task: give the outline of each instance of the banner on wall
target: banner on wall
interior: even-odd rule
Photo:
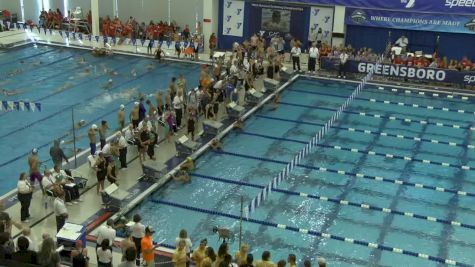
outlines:
[[[378,64],[353,60],[348,60],[345,68],[347,72],[358,73],[366,73],[373,70],[375,75],[387,76],[432,82],[438,82],[458,84],[475,85],[475,72],[471,71],[463,71],[443,69],[423,68],[402,65],[386,64]],[[338,60],[325,57],[322,57],[321,64],[322,69],[331,70],[338,70]]]
[[[392,28],[410,30],[418,30],[444,32],[459,33],[475,34],[475,16],[446,14],[413,13],[409,12],[399,12],[379,10],[369,9],[362,9],[346,8],[345,24],[350,25],[355,25],[375,27],[379,27]]]
[[[308,34],[308,41],[315,41],[316,39],[321,37],[323,43],[331,44],[331,41],[333,29],[333,22],[334,8],[330,7],[311,7],[310,14],[310,20]],[[321,33],[319,33],[319,29],[321,29]]]
[[[244,1],[232,0],[225,0],[223,3],[223,35],[232,36],[243,37],[244,10]]]
[[[475,0],[277,0],[283,2],[297,2],[313,4],[317,4],[336,5],[350,7],[394,10],[404,10],[412,12],[428,12],[456,14],[475,14]]]

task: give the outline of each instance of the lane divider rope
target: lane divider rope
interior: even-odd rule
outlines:
[[[351,111],[344,111],[344,113],[361,116],[366,117],[372,117],[380,119],[386,119],[394,121],[400,121],[408,123],[415,123],[423,125],[433,125],[439,127],[445,127],[459,129],[465,129],[475,131],[475,127],[466,126],[457,124],[451,124],[439,122],[432,122],[424,120],[420,120],[407,117],[388,116],[375,113],[371,113]],[[332,111],[333,112],[338,110],[329,108],[323,108],[310,105],[299,104],[286,102],[280,102],[280,104],[285,105],[306,108],[310,108],[318,110]]]
[[[445,112],[450,112],[470,114],[472,115],[475,114],[475,112],[473,111],[468,111],[461,109],[454,109],[443,107],[429,106],[416,104],[412,104],[401,102],[396,102],[388,100],[380,100],[373,98],[367,98],[357,97],[356,100],[366,101],[368,102],[379,103],[387,105],[392,105],[408,107],[424,109],[431,110],[439,110]],[[337,95],[336,94],[322,93],[304,90],[298,89],[288,89],[288,92],[289,91],[308,94],[320,95],[341,98],[346,98],[345,96]]]
[[[472,99],[474,98],[470,96],[470,97],[462,95],[446,93],[436,93],[430,92],[406,90],[394,88],[388,89],[390,88],[380,87],[382,86],[378,87],[378,90],[396,92],[403,92],[406,94],[422,95],[435,97],[451,99],[455,99],[466,100]]]
[[[273,191],[285,194],[290,195],[330,202],[341,205],[350,206],[370,210],[393,214],[402,216],[424,220],[431,222],[441,223],[443,224],[456,226],[473,230],[475,230],[475,225],[468,224],[457,221],[453,221],[444,219],[436,218],[436,217],[417,214],[410,212],[401,211],[388,208],[384,208],[372,205],[366,203],[362,203],[354,202],[342,199],[338,199],[329,197],[288,190],[275,188],[272,188],[272,192]],[[231,184],[233,184],[261,189],[265,188],[265,186],[260,185],[241,181],[231,180],[223,178],[206,175],[195,173],[190,173],[191,176],[209,180],[221,182]]]
[[[407,156],[403,156],[387,153],[383,153],[367,150],[363,150],[356,148],[352,148],[335,145],[331,145],[317,144],[318,147],[333,149],[338,150],[346,151],[354,153],[359,153],[361,154],[381,156],[387,158],[395,159],[399,159],[407,161],[420,162],[418,163],[428,164],[445,167],[450,167],[465,170],[475,170],[475,168],[467,165],[461,165],[453,164],[445,162],[441,162],[425,159],[419,159]],[[272,136],[243,131],[237,133],[252,136],[260,137],[268,139],[278,140],[291,142],[298,143],[307,143],[300,140],[293,139],[283,138]]]
[[[308,235],[330,239],[361,246],[367,247],[372,249],[376,249],[414,257],[431,261],[456,266],[468,267],[473,266],[465,263],[460,262],[450,259],[446,259],[426,254],[403,249],[382,244],[374,243],[356,239],[331,234],[308,229],[300,228],[272,222],[249,218],[243,218],[244,221],[256,224],[280,229]],[[164,205],[188,210],[196,212],[238,220],[240,219],[240,216],[228,213],[205,209],[168,201],[151,199],[151,202]]]
[[[453,194],[461,196],[475,197],[475,193],[458,190],[451,189],[435,186],[418,183],[414,183],[401,180],[397,179],[392,179],[386,178],[379,176],[374,176],[361,173],[355,173],[342,170],[331,169],[331,168],[313,166],[301,164],[295,165],[306,169],[310,169],[322,172],[337,173],[335,174],[350,176],[358,178],[362,178],[379,182],[384,182],[394,184],[407,186],[416,188],[420,189],[424,189]],[[278,160],[269,159],[267,158],[254,156],[231,152],[225,151],[213,151],[216,153],[227,155],[234,156],[256,160],[280,164],[286,164],[286,162]]]
[[[291,171],[310,153],[312,153],[316,146],[324,137],[341,115],[361,92],[368,81],[372,79],[374,69],[371,69],[361,81],[356,88],[346,100],[335,112],[325,124],[305,146],[286,164],[285,168],[280,171],[278,175],[272,179],[266,187],[260,191],[256,197],[252,199],[250,203],[246,207],[244,211],[246,217],[248,217],[250,213],[254,212],[273,190],[270,189],[278,187],[281,182],[285,179],[287,179]],[[377,66],[383,61],[384,57],[383,55],[376,63]]]
[[[378,135],[388,137],[395,137],[393,138],[412,140],[418,142],[424,142],[440,144],[452,146],[456,146],[471,149],[475,149],[475,145],[467,145],[454,142],[445,141],[434,139],[429,139],[403,135],[397,134],[393,134],[385,132],[373,131],[365,129],[360,129],[349,127],[334,126],[331,128],[342,130],[361,133],[369,135]],[[319,126],[323,126],[323,124],[298,120],[294,120],[281,118],[272,116],[262,115],[257,114],[255,117],[273,120],[303,124],[310,125]]]

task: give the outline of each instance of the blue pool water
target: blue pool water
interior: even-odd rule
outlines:
[[[462,227],[379,211],[303,197],[297,193],[302,193],[366,204],[383,208],[469,224],[475,224],[474,196],[465,196],[412,186],[395,184],[395,180],[475,193],[474,168],[463,169],[462,166],[475,167],[472,131],[463,128],[472,126],[473,114],[426,109],[421,106],[443,107],[474,112],[473,101],[385,91],[370,86],[364,90],[323,139],[319,148],[307,156],[302,163],[279,188],[287,191],[275,192],[251,215],[252,219],[322,232],[363,241],[370,242],[470,264],[475,264],[475,229]],[[217,249],[219,242],[211,230],[213,226],[227,227],[238,233],[241,196],[246,206],[258,193],[315,134],[352,92],[356,85],[336,82],[300,79],[289,86],[282,95],[282,103],[276,111],[265,108],[246,121],[244,133],[233,132],[223,139],[224,153],[209,151],[197,160],[192,182],[186,185],[172,181],[156,192],[128,215],[143,214],[145,224],[153,225],[157,230],[155,240],[166,238],[166,243],[172,245],[181,228],[187,229],[195,246],[203,238],[208,238],[210,245]],[[271,250],[274,262],[287,258],[288,253],[295,253],[299,260],[325,257],[332,266],[437,266],[436,262],[332,239],[322,238],[256,223],[243,222],[243,242],[249,244],[256,260],[264,250]],[[415,107],[370,102],[369,98],[420,105]],[[361,179],[356,173],[390,180]],[[238,246],[237,238],[231,245],[230,253],[234,254]],[[437,126],[437,123],[461,125],[461,128]],[[380,118],[361,116],[360,112],[367,114],[379,114]],[[329,171],[319,170],[322,166]],[[415,121],[428,121],[422,124]]]
[[[68,156],[72,155],[72,131],[71,108],[74,107],[75,122],[84,119],[88,124],[76,132],[77,148],[88,149],[87,129],[94,123],[99,125],[101,120],[108,120],[111,135],[117,127],[117,114],[120,104],[126,105],[127,115],[138,96],[139,92],[148,95],[167,88],[171,77],[184,74],[189,86],[194,86],[198,80],[200,68],[197,64],[162,64],[150,59],[119,55],[102,58],[93,57],[89,51],[82,50],[29,45],[0,54],[0,89],[15,90],[22,93],[14,96],[0,96],[1,100],[20,100],[41,102],[43,111],[34,113],[24,111],[0,112],[1,125],[0,130],[0,194],[4,194],[16,187],[16,183],[20,172],[28,170],[27,157],[32,148],[39,147],[39,159],[49,161],[49,148],[56,137],[65,140],[64,150]],[[107,90],[103,89],[109,78],[113,79],[113,86]],[[104,68],[117,73],[117,75],[110,75],[104,72]],[[85,65],[78,62],[82,56],[85,60]],[[137,74],[135,78],[131,73],[134,68]],[[47,165],[52,168],[52,162],[48,161]],[[86,68],[91,69],[88,74]]]

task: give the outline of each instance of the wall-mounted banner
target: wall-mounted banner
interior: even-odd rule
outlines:
[[[439,14],[418,13],[406,12],[399,12],[379,10],[369,9],[361,9],[347,8],[346,10],[345,23],[349,25],[356,25],[376,27],[395,28],[399,29],[433,31],[443,32],[475,34],[475,13],[473,16],[463,15]]]
[[[322,42],[329,44],[331,44],[331,41],[333,29],[333,22],[334,8],[330,7],[318,7],[314,6],[316,7],[311,7],[310,12],[310,21],[309,25],[308,38],[310,41],[314,41],[316,37],[318,38],[319,35],[318,30],[321,29],[321,34]]]
[[[224,0],[223,5],[223,35],[242,37],[243,35],[244,11],[245,13],[244,6],[245,2],[236,0]]]
[[[377,65],[373,63],[351,60],[349,60],[345,67],[347,72],[358,73],[367,73],[373,70],[375,75],[396,77],[417,80],[422,80],[432,82],[440,82],[458,84],[475,85],[475,72],[443,69],[424,68],[420,68],[402,65],[386,64],[381,64]],[[325,57],[321,61],[321,68],[328,70],[338,70],[338,60]]]
[[[389,10],[404,10],[412,12],[429,12],[449,14],[475,14],[475,0],[279,0],[276,2],[297,2],[313,4],[339,5],[341,6],[361,8],[386,9]]]

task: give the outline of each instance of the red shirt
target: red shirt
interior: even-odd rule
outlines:
[[[393,64],[400,65],[403,63],[400,57],[396,57],[394,60]]]

